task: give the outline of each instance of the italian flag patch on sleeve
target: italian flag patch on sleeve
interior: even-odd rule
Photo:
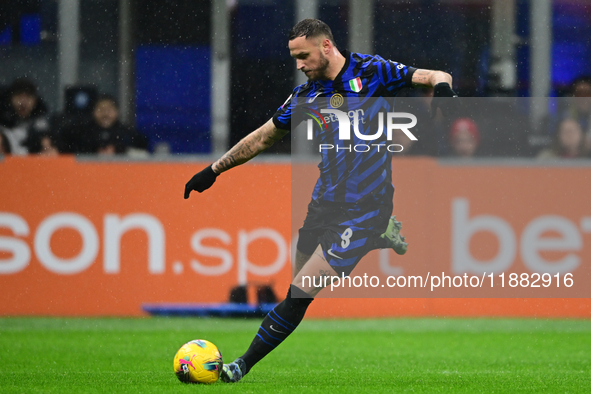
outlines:
[[[360,92],[362,88],[362,85],[361,80],[359,77],[349,81],[350,87],[353,92]]]

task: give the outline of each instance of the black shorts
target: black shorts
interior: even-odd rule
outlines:
[[[297,249],[307,255],[311,255],[320,243],[326,260],[339,275],[343,274],[348,275],[362,258],[370,251],[378,248],[376,239],[387,229],[389,219],[392,213],[392,203],[388,202],[377,204],[365,204],[361,205],[351,204],[321,203],[314,200],[309,204],[307,216],[299,233]]]

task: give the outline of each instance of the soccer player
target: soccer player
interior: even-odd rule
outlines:
[[[405,254],[408,245],[400,234],[401,223],[391,218],[394,189],[391,178],[391,153],[384,148],[376,154],[358,155],[353,160],[347,150],[321,152],[320,173],[297,244],[294,278],[287,293],[287,297],[266,316],[246,353],[233,362],[223,366],[221,378],[224,382],[237,382],[249,372],[253,366],[276,347],[296,329],[313,299],[321,289],[303,281],[303,276],[318,277],[348,275],[363,256],[373,249],[392,248],[397,254]],[[291,101],[305,97],[308,102],[330,98],[337,93],[345,98],[394,97],[400,89],[414,85],[434,87],[433,110],[443,106],[440,97],[458,97],[451,88],[452,78],[445,72],[413,68],[378,56],[365,55],[337,49],[330,28],[322,21],[315,19],[305,19],[295,25],[289,34],[288,46],[292,57],[296,59],[297,69],[305,73],[308,78],[307,83],[296,87],[289,98],[270,120],[244,138],[218,160],[192,177],[185,187],[184,199],[188,198],[192,190],[202,192],[212,186],[218,175],[253,158],[287,134],[291,127],[292,108]],[[325,140],[331,138],[329,130],[318,137]]]

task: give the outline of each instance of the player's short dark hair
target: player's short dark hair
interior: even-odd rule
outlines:
[[[329,26],[325,23],[320,20],[308,18],[303,20],[299,22],[293,27],[289,33],[289,41],[290,41],[298,37],[312,38],[324,36],[330,40],[332,44],[336,47],[332,32]]]

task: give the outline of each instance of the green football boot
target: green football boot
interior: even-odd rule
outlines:
[[[379,237],[386,242],[387,247],[392,249],[399,255],[404,255],[407,250],[408,244],[405,240],[405,237],[400,235],[402,223],[396,220],[396,216],[392,216],[389,220],[388,226],[386,231]]]

